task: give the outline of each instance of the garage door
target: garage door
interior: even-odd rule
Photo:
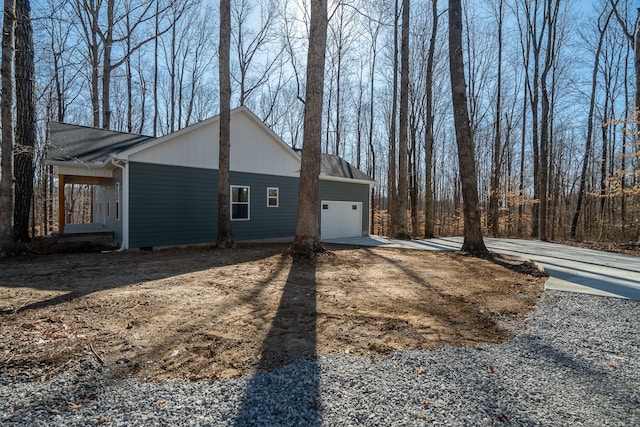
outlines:
[[[346,237],[358,237],[362,235],[362,202],[326,201],[321,201],[321,239],[325,240]]]

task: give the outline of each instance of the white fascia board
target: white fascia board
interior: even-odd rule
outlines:
[[[113,170],[103,167],[102,164],[83,164],[64,162],[47,162],[54,167],[55,173],[62,175],[96,177],[109,178],[113,178]]]
[[[331,176],[323,174],[320,174],[319,179],[325,181],[329,181],[349,183],[360,184],[365,184],[370,186],[371,187],[375,185],[375,181],[358,179]]]

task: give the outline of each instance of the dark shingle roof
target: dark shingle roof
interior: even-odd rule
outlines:
[[[86,163],[103,161],[111,154],[120,152],[137,145],[153,139],[153,137],[119,132],[108,130],[61,123],[50,122],[50,143],[47,153],[47,161],[72,161]]]
[[[125,133],[102,129],[55,122],[50,122],[50,143],[47,154],[47,161],[70,161],[84,163],[100,162],[105,161],[108,155],[118,153],[137,145],[155,138],[148,136]],[[370,177],[337,155],[322,154],[321,163],[321,173],[328,176],[342,178],[373,181]]]
[[[372,181],[373,183],[374,180],[342,158],[336,155],[321,153],[321,174],[333,177],[354,179]],[[300,155],[302,150],[299,148],[294,148],[294,151]]]
[[[369,176],[338,156],[327,154],[322,154],[321,163],[321,173],[329,176],[362,180],[374,181]]]

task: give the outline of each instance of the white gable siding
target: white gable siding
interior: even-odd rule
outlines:
[[[213,123],[206,126],[199,127],[190,131],[167,137],[163,142],[151,146],[129,156],[130,161],[202,168],[217,169],[218,165],[217,134],[218,130],[217,123]]]
[[[268,131],[242,111],[232,115],[231,122],[231,138],[230,169],[234,171],[295,177],[299,176],[300,163],[298,158]],[[129,155],[129,161],[211,169],[218,169],[219,121],[215,120],[200,126],[196,125],[191,129],[187,128],[172,135],[165,137],[158,143]]]

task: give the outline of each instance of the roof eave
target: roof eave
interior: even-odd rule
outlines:
[[[63,160],[54,160],[46,159],[45,162],[46,165],[57,166],[66,166],[81,167],[83,166],[89,169],[96,168],[100,168],[100,169],[104,168],[107,164],[102,161],[85,161]]]
[[[324,174],[320,174],[319,178],[320,180],[329,181],[349,183],[360,184],[365,184],[371,186],[375,185],[375,181],[367,179],[368,180],[361,179],[342,177],[331,176]]]

